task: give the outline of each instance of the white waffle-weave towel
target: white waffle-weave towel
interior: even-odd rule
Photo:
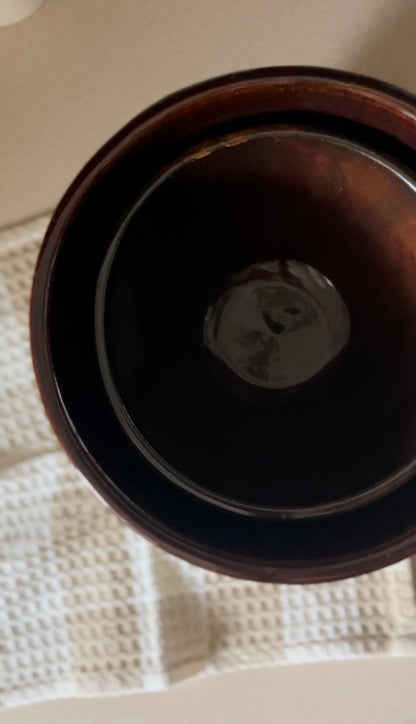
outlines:
[[[164,688],[180,678],[246,667],[383,655],[416,655],[416,609],[411,562],[405,561],[375,573],[337,583],[302,586],[255,584],[210,573],[165,554],[130,530],[97,500],[59,447],[47,421],[35,385],[29,349],[28,312],[32,273],[48,220],[46,216],[0,232],[0,701],[3,707],[67,696],[100,695]]]

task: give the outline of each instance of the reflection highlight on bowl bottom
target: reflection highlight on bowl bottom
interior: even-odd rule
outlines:
[[[212,355],[243,381],[257,387],[273,390],[286,389],[308,381],[321,371],[338,356],[348,343],[350,332],[349,314],[342,298],[330,280],[311,266],[295,261],[274,261],[252,265],[232,278],[228,287],[208,310],[204,322],[204,343]]]

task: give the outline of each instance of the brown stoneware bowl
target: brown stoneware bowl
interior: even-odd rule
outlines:
[[[329,580],[371,571],[416,551],[416,99],[381,82],[337,71],[293,67],[252,70],[209,81],[175,94],[136,117],[94,156],[70,187],[53,216],[37,265],[33,289],[31,323],[34,364],[44,404],[63,446],[101,497],[125,520],[168,551],[223,573],[267,581],[301,582]]]

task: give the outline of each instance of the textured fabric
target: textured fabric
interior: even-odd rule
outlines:
[[[411,564],[408,560],[376,573],[337,583],[302,586],[258,584],[212,574],[161,552],[125,526],[97,500],[59,447],[43,412],[34,381],[29,348],[28,309],[33,268],[48,218],[44,217],[0,232],[0,701],[4,707],[56,697],[118,693],[162,688],[181,678],[247,667],[379,655],[414,655],[416,651],[416,612]]]

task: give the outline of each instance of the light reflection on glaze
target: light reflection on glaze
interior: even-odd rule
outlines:
[[[208,310],[204,322],[204,343],[210,352],[240,378],[249,384],[268,389],[284,389],[306,382],[327,366],[347,344],[350,336],[350,324],[348,312],[340,295],[331,282],[320,272],[308,265],[295,261],[280,262],[273,261],[252,266],[232,278],[229,287]]]

